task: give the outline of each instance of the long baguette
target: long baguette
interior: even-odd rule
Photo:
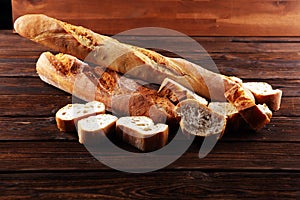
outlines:
[[[107,109],[120,116],[132,115],[133,116],[147,116],[151,118],[156,122],[165,122],[173,124],[179,121],[174,110],[175,106],[167,98],[159,97],[156,90],[143,86],[135,82],[134,80],[123,77],[116,72],[102,67],[92,67],[76,58],[70,55],[64,54],[53,55],[49,51],[41,54],[37,62],[36,70],[43,81],[61,89],[82,99],[88,101],[96,100],[104,103]]]
[[[194,64],[183,60],[165,57],[153,51],[129,45],[123,44],[112,38],[98,34],[86,28],[72,25],[44,15],[24,15],[16,20],[14,24],[15,30],[21,35],[34,41],[61,52],[70,54],[82,59],[93,62],[102,66],[106,66],[110,69],[120,73],[125,74],[153,83],[161,84],[165,78],[169,78],[181,84],[195,92],[199,95],[212,100],[225,101],[225,95],[233,86],[246,91],[235,94],[241,94],[248,93],[247,89],[243,88],[241,83],[229,77],[212,72]],[[247,119],[255,118],[257,113],[253,112],[248,114],[244,119],[256,130],[262,126],[256,127],[256,124],[265,124],[266,121],[255,123],[251,120],[247,121]],[[253,94],[241,97],[237,96],[233,97],[241,101],[239,105],[243,105],[244,100],[246,105],[249,101],[255,104]],[[238,107],[239,112],[249,108]]]
[[[103,36],[81,26],[75,26],[44,15],[32,14],[22,16],[15,21],[14,26],[15,30],[22,36],[51,48],[52,49],[64,53],[72,55],[82,60],[92,61],[98,65],[107,67],[123,74],[128,74],[137,78],[153,83],[161,84],[163,80],[167,77],[191,89],[201,96],[210,99],[212,91],[215,94],[213,98],[217,100],[224,100],[224,86],[221,84],[225,84],[225,89],[231,87],[237,83],[224,76],[214,73],[199,66],[178,62],[172,59],[163,56],[153,51],[121,43],[111,37]]]

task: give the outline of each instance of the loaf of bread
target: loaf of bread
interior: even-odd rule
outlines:
[[[183,62],[163,56],[153,51],[121,43],[112,38],[98,34],[86,28],[72,25],[44,15],[36,14],[32,14],[19,17],[14,24],[15,31],[23,36],[60,52],[73,55],[80,59],[95,63],[101,66],[105,66],[120,73],[124,74],[153,83],[161,84],[163,80],[167,77],[189,88],[190,87],[199,95],[209,99],[212,92],[208,90],[214,90],[214,98],[218,100],[224,100],[224,89],[231,87],[237,83],[229,78],[212,72],[194,64]]]
[[[129,144],[143,151],[153,151],[161,148],[167,144],[168,138],[168,125],[164,124],[154,124],[150,118],[143,116],[132,116],[130,117],[123,117],[118,120],[116,124],[116,129],[117,137]]]
[[[193,99],[189,99],[182,101],[177,105],[176,110],[179,116],[181,117],[180,126],[184,134],[185,133],[190,134],[198,136],[202,136],[206,137],[207,136],[216,135],[220,138],[223,134],[225,130],[226,126],[226,116],[222,114],[218,114],[206,106]]]
[[[102,103],[97,101],[93,101],[85,104],[69,104],[58,110],[56,114],[56,120],[57,126],[60,131],[66,131],[64,132],[75,131],[76,129],[76,123],[81,119],[94,115],[105,113],[105,105]]]
[[[260,104],[264,104],[264,103],[273,111],[278,111],[280,108],[282,93],[282,91],[278,89],[273,90],[272,86],[265,82],[245,82],[247,83],[243,83],[243,86],[249,90],[254,94],[256,101],[256,103]]]
[[[168,78],[165,78],[160,87],[158,91],[158,93],[159,95],[167,98],[176,105],[181,101],[185,100],[186,99],[194,99],[200,102],[201,104],[206,105],[208,104],[208,102],[205,98],[201,97],[195,93],[190,90],[186,88],[180,84]]]
[[[78,133],[79,141],[81,144],[90,145],[97,145],[101,144],[101,141],[103,141],[103,137],[111,137],[111,135],[115,133],[115,128],[116,122],[118,118],[115,116],[108,114],[100,114],[98,115],[92,116],[82,119],[78,121]]]
[[[88,101],[96,100],[104,103],[108,111],[113,111],[113,113],[119,116],[124,116],[128,115],[135,116],[147,116],[152,118],[155,122],[159,122],[175,124],[178,122],[178,118],[174,110],[175,106],[173,103],[166,98],[158,96],[157,91],[153,89],[145,87],[137,83],[133,80],[120,75],[116,72],[102,67],[92,67],[76,58],[72,56],[64,54],[60,54],[54,55],[49,52],[44,52],[38,59],[36,68],[39,76],[42,80],[82,99]]]
[[[15,30],[21,35],[34,41],[60,52],[71,54],[81,59],[83,59],[101,66],[105,66],[112,70],[123,74],[152,83],[161,84],[165,78],[171,79],[191,90],[203,97],[211,100],[226,101],[226,99],[233,104],[251,128],[258,130],[264,125],[269,122],[267,115],[257,108],[253,94],[249,92],[240,79],[219,74],[210,71],[183,59],[165,57],[160,54],[153,51],[121,43],[112,38],[98,34],[86,28],[72,25],[44,15],[34,14],[22,16],[15,21],[14,26]],[[49,79],[53,84],[60,85],[56,77],[47,77],[44,73],[44,79]],[[166,111],[165,109],[154,107],[154,113],[158,113]],[[64,82],[62,88],[71,88],[72,81],[68,85]],[[142,111],[138,111],[138,115],[144,115],[145,109],[141,107]],[[145,106],[148,112],[153,104],[149,102],[149,105]],[[140,99],[134,103],[140,102],[141,95],[139,93],[135,99]],[[253,108],[249,112],[248,108],[249,104]],[[159,118],[163,120],[163,115],[158,114]],[[124,95],[119,98],[124,101]],[[78,96],[86,96],[82,94]]]

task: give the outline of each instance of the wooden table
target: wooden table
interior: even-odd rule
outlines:
[[[229,133],[221,139],[210,154],[203,159],[198,159],[198,153],[201,143],[201,139],[196,139],[185,154],[179,159],[167,167],[158,171],[144,174],[132,174],[116,171],[102,164],[90,155],[83,145],[79,144],[75,135],[71,133],[62,133],[57,130],[54,117],[55,113],[59,108],[72,101],[71,96],[42,82],[38,77],[35,71],[35,63],[41,52],[49,50],[15,34],[10,30],[0,31],[0,162],[0,199],[146,199],[150,198],[165,199],[238,199],[246,198],[277,199],[295,199],[300,198],[300,91],[300,48],[300,37],[194,37],[211,55],[221,72],[227,75],[235,75],[248,81],[260,80],[269,82],[276,88],[283,89],[282,109],[274,114],[271,123],[262,130],[256,133],[244,131],[237,133]],[[136,42],[139,38],[132,37]]]

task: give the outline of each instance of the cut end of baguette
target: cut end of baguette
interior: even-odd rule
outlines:
[[[212,135],[217,135],[222,136],[225,130],[226,124],[226,117],[217,113],[212,111],[211,109],[195,100],[188,99],[183,101],[178,104],[176,110],[179,116],[181,116],[180,126],[183,132],[186,133],[198,136],[202,136],[204,137]]]

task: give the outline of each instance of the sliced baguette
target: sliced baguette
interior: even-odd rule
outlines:
[[[282,91],[278,89],[276,89],[274,90],[271,85],[265,82],[245,82],[247,83],[243,83],[243,86],[252,92],[255,97],[257,105],[258,104],[264,104],[264,103],[273,111],[278,111],[280,108],[282,93]]]
[[[206,105],[208,104],[207,100],[205,98],[201,97],[195,93],[178,83],[168,78],[165,78],[160,87],[158,91],[158,93],[159,95],[167,98],[176,105],[181,101],[187,99],[194,99],[200,102],[201,104]]]
[[[226,127],[226,116],[217,113],[212,110],[206,106],[193,99],[188,99],[181,102],[177,105],[176,110],[179,116],[181,116],[180,126],[184,134],[185,133],[190,134],[198,136],[202,136],[204,137],[212,135],[218,135],[219,139],[223,134]]]
[[[90,145],[96,145],[100,143],[105,136],[110,137],[115,132],[115,128],[116,122],[118,118],[115,116],[108,114],[100,114],[95,116],[91,116],[87,118],[82,119],[78,121],[78,133],[79,141],[81,144]]]
[[[272,113],[267,106],[263,105],[264,106],[257,106],[253,100],[250,100],[249,93],[249,92],[246,88],[233,86],[230,90],[226,91],[225,95],[228,101],[237,109],[239,113],[251,128],[255,130],[258,130],[262,128],[267,124],[270,122],[271,114],[269,113]]]
[[[143,116],[132,116],[130,117],[122,117],[117,121],[116,126],[117,137],[121,139],[125,142],[143,151],[153,151],[161,148],[166,145],[168,138],[168,125],[164,124],[155,124],[150,118]]]
[[[66,131],[64,132],[75,131],[76,129],[76,123],[81,119],[94,115],[105,113],[105,105],[102,103],[97,101],[93,101],[85,104],[69,104],[58,110],[56,114],[56,120],[57,126],[60,131]]]

